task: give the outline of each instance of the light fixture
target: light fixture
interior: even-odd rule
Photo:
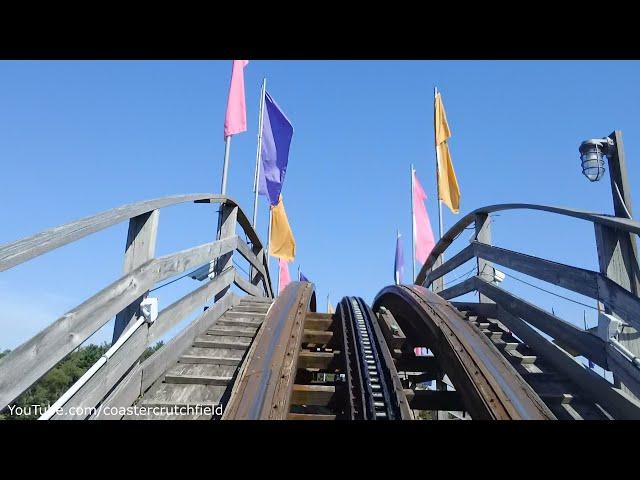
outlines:
[[[592,139],[582,142],[579,148],[583,174],[592,182],[599,181],[605,173],[604,160],[604,156],[609,154],[611,148],[614,144],[613,140],[609,137],[605,137],[600,139]]]

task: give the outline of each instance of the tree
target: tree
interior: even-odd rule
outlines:
[[[27,411],[31,408],[31,413],[26,415],[11,414],[8,406],[0,415],[0,419],[29,420],[38,419],[37,411],[31,406],[38,405],[45,407],[51,405],[81,377],[90,367],[96,363],[105,352],[109,349],[110,345],[106,342],[101,345],[90,344],[84,347],[80,347],[70,354],[15,400],[12,405],[20,407]],[[143,361],[163,346],[163,342],[159,341],[153,346],[147,348],[140,357],[140,361]],[[11,350],[0,351],[0,358],[8,354]]]

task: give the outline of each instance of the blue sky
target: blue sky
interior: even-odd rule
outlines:
[[[334,306],[343,295],[360,295],[370,302],[381,288],[392,283],[396,228],[404,237],[406,272],[410,272],[410,166],[412,162],[429,197],[428,211],[437,230],[433,136],[433,86],[441,90],[453,136],[449,142],[462,193],[461,213],[495,202],[525,202],[551,204],[608,213],[612,211],[608,181],[592,184],[582,177],[577,148],[583,139],[605,136],[615,129],[623,130],[632,193],[637,199],[638,169],[634,160],[640,157],[639,62],[540,61],[251,61],[245,71],[249,130],[233,138],[228,192],[251,215],[260,82],[267,75],[268,89],[295,127],[283,196],[297,244],[297,257],[290,270],[294,276],[298,265],[315,284],[322,310],[329,292]],[[224,147],[222,135],[231,61],[0,61],[0,158],[3,165],[0,216],[0,243],[5,243],[78,218],[130,202],[173,194],[219,191]],[[121,275],[126,224],[122,224],[0,274],[0,348],[13,348]],[[494,244],[593,270],[598,268],[592,225],[543,213],[502,213],[494,222]],[[213,239],[216,215],[210,206],[190,204],[161,211],[157,255],[163,255]],[[507,279],[503,286],[582,326],[582,308]],[[158,292],[161,308],[195,285],[188,278]],[[266,236],[267,202],[261,197],[258,225],[261,237]],[[458,217],[445,211],[445,227],[451,227]],[[466,264],[447,278],[453,278],[471,267]],[[588,309],[587,318],[593,326],[596,315]],[[457,240],[458,249],[468,240]]]

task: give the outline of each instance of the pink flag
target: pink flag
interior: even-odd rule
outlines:
[[[233,60],[232,69],[231,81],[224,127],[224,137],[247,131],[245,94],[244,83],[244,74],[243,69],[250,62],[247,60]]]
[[[285,288],[291,281],[287,262],[279,258],[279,277],[278,296]]]
[[[435,245],[434,237],[429,218],[424,202],[427,196],[418,180],[414,169],[413,174],[413,185],[412,187],[413,199],[415,243],[415,255],[418,261],[423,265]]]

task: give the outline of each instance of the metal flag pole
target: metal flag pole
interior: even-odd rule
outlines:
[[[298,267],[298,281],[302,281],[300,279],[300,264]]]
[[[411,203],[412,237],[412,284],[414,284],[416,276],[415,267],[415,229],[414,202],[413,184],[414,182],[414,168],[412,163],[410,167],[411,169]]]
[[[261,95],[259,112],[258,135],[254,183],[254,198],[253,219],[252,226],[254,230],[256,229],[257,217],[259,181],[259,176],[261,164],[262,136],[263,125],[264,107],[266,91],[266,76],[262,83]]]
[[[397,270],[397,271],[393,273],[396,275],[396,283],[397,285],[401,284],[400,272],[402,268],[402,266],[396,266]],[[397,258],[398,239],[400,238],[400,236],[399,229],[397,229],[396,248],[396,260]]]
[[[440,184],[439,180],[440,168],[440,156],[437,141],[437,130],[435,102],[438,92],[437,87],[434,86],[434,141],[436,153],[436,175],[437,191],[438,207],[439,229],[439,239],[442,239],[443,233],[443,225],[442,202],[440,195]],[[447,387],[442,379],[436,379],[436,390],[441,391],[446,391]],[[446,412],[438,410],[437,413],[437,420],[445,420],[447,416]],[[444,282],[444,277],[442,277],[442,282]],[[440,259],[444,259],[441,255]]]
[[[437,127],[436,123],[437,119],[435,117],[436,112],[435,105],[435,101],[437,97],[438,92],[437,87],[434,87],[434,132],[436,155],[436,177],[437,189],[438,207],[439,229],[439,239],[442,239],[444,227],[443,224],[442,201],[440,197],[440,184],[439,179],[440,167],[440,155],[436,135]]]
[[[225,137],[225,148],[224,159],[222,179],[221,188],[221,194],[226,195],[227,178],[230,153],[230,147],[232,134]]]
[[[270,270],[270,236],[271,232],[272,214],[272,207],[269,203],[269,218],[267,232],[266,248],[267,262],[267,266]]]
[[[280,285],[281,280],[280,275],[280,259],[278,259],[277,278],[277,289],[278,291],[277,296],[279,296],[281,288],[281,283]]]

